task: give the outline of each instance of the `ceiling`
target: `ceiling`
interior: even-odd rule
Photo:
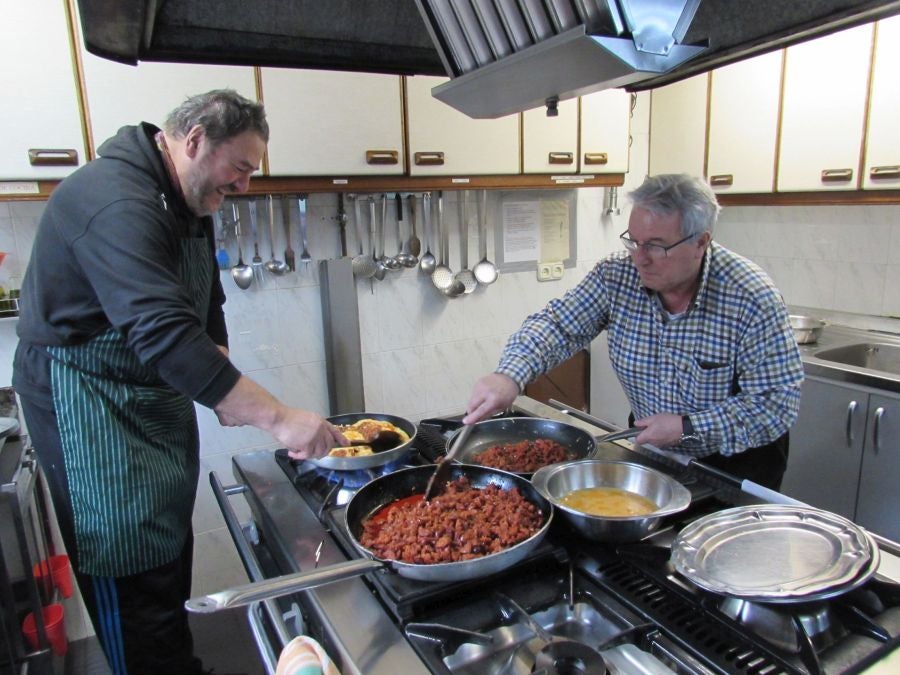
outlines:
[[[150,61],[272,66],[406,74],[447,75],[414,0],[154,0],[77,0],[85,46],[95,55],[131,64]],[[710,43],[704,54],[669,72],[627,86],[629,90],[648,89],[757,54],[888,15],[900,13],[900,0],[703,0],[684,39],[683,44]]]

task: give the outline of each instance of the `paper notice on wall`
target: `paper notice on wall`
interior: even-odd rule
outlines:
[[[564,201],[540,201],[540,256],[538,260],[542,262],[562,261],[568,258],[570,253],[569,232],[569,216],[568,203]]]
[[[507,202],[503,204],[502,220],[503,224],[503,260],[508,263],[534,261],[538,259],[539,247],[539,237],[541,218],[541,203],[537,201],[529,202]]]

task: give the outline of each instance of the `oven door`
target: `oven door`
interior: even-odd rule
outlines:
[[[247,609],[247,619],[262,662],[268,675],[274,675],[281,651],[295,637],[306,633],[303,617],[299,604],[291,597],[268,600],[251,604]],[[218,503],[227,527],[250,581],[257,582],[280,573],[273,566],[260,542],[258,531],[253,520],[242,527],[236,514],[229,501],[230,496],[246,495],[248,487],[238,484],[224,487],[216,473],[211,471],[209,477],[212,490]]]

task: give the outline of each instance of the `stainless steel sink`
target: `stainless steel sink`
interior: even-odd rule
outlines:
[[[845,365],[886,372],[900,377],[900,345],[881,343],[857,343],[830,349],[825,349],[817,352],[813,355],[819,359],[830,361]]]

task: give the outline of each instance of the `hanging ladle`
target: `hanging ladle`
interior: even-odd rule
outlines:
[[[425,193],[423,196],[423,218],[424,224],[426,252],[421,258],[419,264],[420,270],[429,275],[433,273],[436,265],[436,259],[430,250],[431,230],[432,217],[431,208],[431,193]]]
[[[497,279],[499,275],[498,271],[494,263],[488,260],[487,255],[486,201],[487,197],[487,190],[482,190],[479,195],[477,202],[477,211],[479,234],[479,241],[481,260],[474,266],[473,273],[478,283],[486,285],[494,283]]]
[[[237,265],[232,268],[232,276],[235,283],[240,289],[245,290],[250,286],[253,280],[253,270],[249,265],[245,264],[242,257],[241,238],[241,229],[238,206],[236,202],[232,201],[232,212],[236,230],[236,237],[239,257]]]
[[[273,196],[270,193],[267,197],[268,214],[270,235],[270,258],[265,264],[266,269],[271,273],[277,276],[282,276],[289,271],[288,265],[283,261],[275,259],[275,232]]]

